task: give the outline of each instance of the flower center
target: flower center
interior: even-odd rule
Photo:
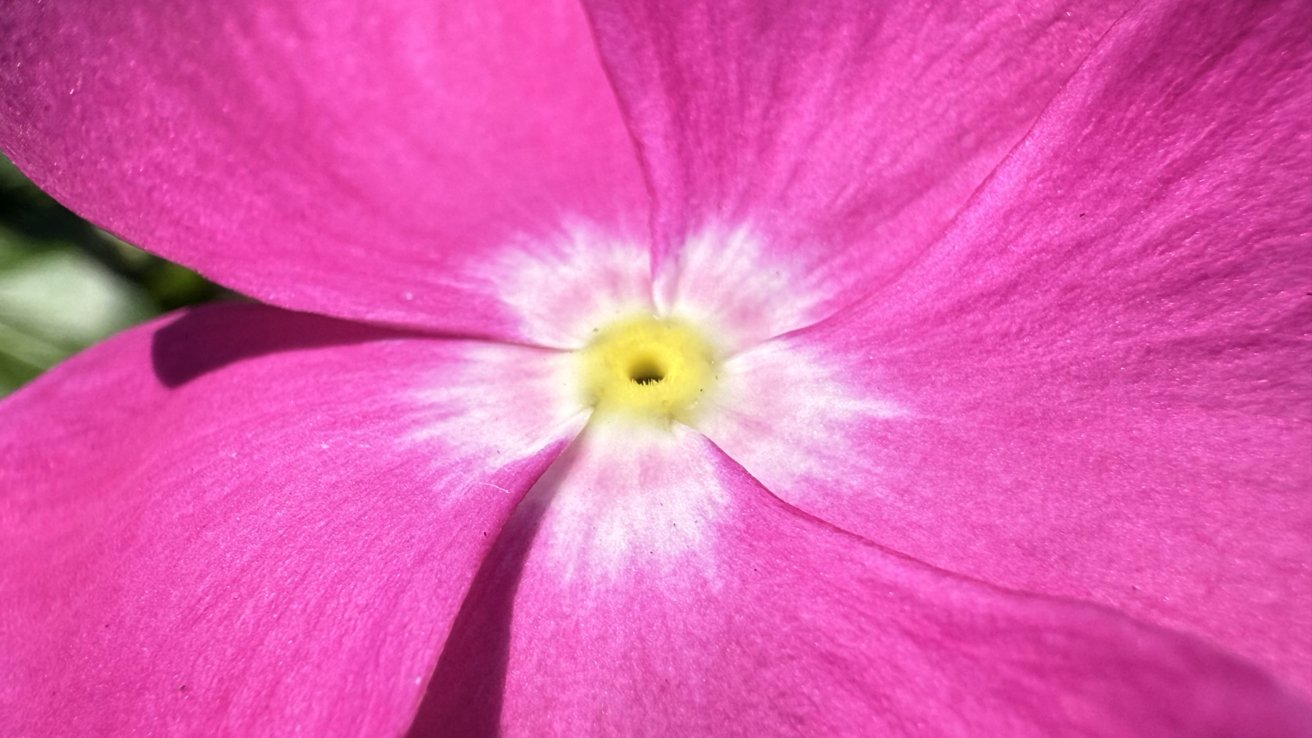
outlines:
[[[584,400],[601,415],[646,419],[665,424],[673,420],[687,423],[692,420],[701,401],[716,379],[715,353],[710,344],[691,326],[676,319],[639,316],[618,321],[600,329],[594,339],[579,352],[581,383]]]

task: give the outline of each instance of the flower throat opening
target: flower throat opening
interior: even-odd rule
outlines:
[[[663,381],[665,374],[665,370],[657,360],[644,357],[636,360],[630,368],[629,373],[630,380],[640,385],[647,385]]]
[[[581,387],[585,403],[594,407],[598,415],[647,420],[663,424],[673,421],[690,422],[716,379],[714,352],[710,344],[690,325],[674,319],[639,316],[618,321],[600,329],[593,340],[580,352]]]

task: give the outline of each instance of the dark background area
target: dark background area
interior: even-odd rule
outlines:
[[[67,210],[26,179],[9,161],[0,156],[0,397],[9,393],[68,356],[119,331],[163,313],[225,296],[225,291],[187,269],[151,255],[99,229]]]

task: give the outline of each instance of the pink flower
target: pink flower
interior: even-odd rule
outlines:
[[[774,735],[1308,735],[1312,719],[1312,591],[1309,342],[1312,2],[1213,0],[928,3],[607,0],[510,2],[37,0],[4,4],[0,73],[0,141],[9,157],[58,198],[108,229],[273,305],[212,306],[134,329],[67,362],[0,406],[0,724],[9,735]]]

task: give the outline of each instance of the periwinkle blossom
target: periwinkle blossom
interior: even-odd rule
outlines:
[[[1216,0],[951,2],[614,0],[508,2],[47,0],[7,2],[0,11],[0,145],[25,172],[73,209],[116,233],[268,303],[206,307],[131,330],[70,360],[0,405],[0,722],[6,735],[1034,735],[1308,735],[1312,688],[1308,345],[1312,3]]]

